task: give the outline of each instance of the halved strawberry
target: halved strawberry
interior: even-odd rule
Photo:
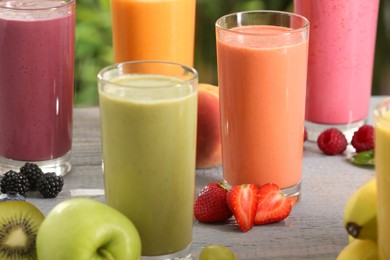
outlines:
[[[258,187],[254,184],[245,184],[241,185],[233,186],[227,194],[227,202],[234,216],[235,217],[240,228],[243,232],[247,232],[253,227],[254,223],[254,218],[255,218],[258,201]]]
[[[288,217],[292,209],[292,201],[290,198],[283,196],[280,190],[279,186],[273,183],[268,183],[263,185],[259,189],[259,193],[257,210],[254,222],[256,225],[260,225],[277,222],[283,220]]]
[[[233,214],[229,208],[227,204],[226,197],[228,191],[226,187],[222,183],[218,182],[212,182],[205,186],[200,192],[195,202],[194,209],[194,215],[197,220],[201,222],[209,223],[218,222],[223,222],[230,218]]]

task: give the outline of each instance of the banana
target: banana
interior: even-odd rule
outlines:
[[[372,240],[365,240],[355,239],[349,243],[339,254],[337,258],[337,260],[378,260],[379,258],[378,247],[376,242]]]
[[[369,181],[360,187],[351,195],[346,204],[344,211],[344,215],[343,222],[346,229],[349,235],[355,238],[362,239],[368,239],[377,240],[377,194],[376,179],[374,178]]]

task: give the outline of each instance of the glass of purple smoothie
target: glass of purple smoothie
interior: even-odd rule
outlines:
[[[70,158],[72,139],[72,122],[74,78],[75,10],[75,0],[0,0],[0,164],[0,174],[11,169],[18,169],[26,162],[32,162],[38,164],[44,172],[54,172],[58,175],[64,175],[71,170]]]
[[[305,123],[309,140],[316,141],[319,134],[327,128],[334,127],[340,129],[345,135],[349,141],[358,127],[366,123],[369,110],[369,101],[371,93],[377,22],[379,5],[379,0],[299,0],[294,0],[295,12],[308,18],[311,24],[310,35],[307,91]]]

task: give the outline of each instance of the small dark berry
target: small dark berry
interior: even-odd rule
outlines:
[[[64,185],[64,181],[62,176],[58,176],[53,172],[51,173],[47,173],[42,175],[37,182],[37,188],[44,198],[55,198],[62,189],[63,185]]]
[[[355,131],[351,141],[352,146],[355,148],[356,152],[359,152],[366,151],[374,149],[374,127],[370,125],[363,125],[356,131]]]
[[[7,172],[6,172],[1,179],[0,184],[0,189],[2,193],[18,193],[22,195],[29,191],[29,183],[27,177],[20,173],[12,170],[11,170]]]
[[[341,153],[346,149],[347,145],[347,141],[344,135],[341,131],[336,128],[329,128],[320,134],[317,140],[317,144],[318,146],[325,154],[330,155],[340,154]]]
[[[43,173],[41,169],[37,164],[31,163],[25,163],[25,165],[20,168],[20,172],[27,177],[30,185],[30,190],[33,191],[37,190],[36,184],[38,179],[43,175]]]

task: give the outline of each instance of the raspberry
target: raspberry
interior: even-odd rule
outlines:
[[[36,189],[36,184],[38,180],[43,174],[43,173],[40,167],[37,165],[33,163],[25,163],[20,169],[20,173],[21,173],[27,177],[30,185],[30,189],[31,191],[35,191]]]
[[[370,125],[362,125],[358,130],[354,132],[351,143],[354,148],[355,148],[356,152],[360,152],[374,149],[374,127]]]
[[[318,138],[317,140],[317,144],[318,146],[325,154],[330,155],[340,154],[341,153],[346,149],[347,145],[347,141],[343,133],[339,130],[335,128],[329,128],[321,133]]]
[[[53,172],[51,173],[47,173],[42,175],[40,179],[37,182],[37,187],[38,191],[42,194],[44,198],[55,198],[62,189],[63,185],[64,185],[64,181],[62,176],[58,176]]]
[[[7,171],[1,179],[0,184],[1,192],[4,193],[20,193],[18,194],[24,195],[28,190],[29,192],[29,183],[27,177],[20,173],[12,170],[8,171],[8,173]]]

